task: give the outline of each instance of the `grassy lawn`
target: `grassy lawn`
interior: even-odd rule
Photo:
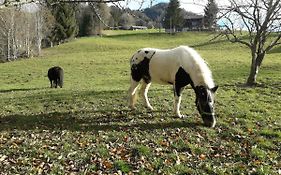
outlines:
[[[268,54],[264,61],[258,77],[259,85],[254,88],[246,88],[241,86],[245,81],[249,72],[250,62],[250,54],[246,48],[222,40],[211,43],[207,42],[214,36],[209,33],[194,32],[171,35],[149,31],[145,32],[129,33],[117,31],[111,31],[102,37],[80,38],[65,44],[44,50],[42,57],[0,64],[0,174],[112,174],[116,173],[131,174],[281,174],[281,119],[280,115],[281,107],[281,59],[280,47]],[[187,114],[188,118],[182,119],[176,118],[172,112],[173,102],[173,96],[172,87],[153,84],[148,94],[155,111],[151,112],[145,109],[140,98],[137,111],[131,111],[127,106],[127,91],[129,87],[129,60],[134,52],[140,48],[145,47],[170,48],[179,45],[189,45],[194,47],[208,63],[213,73],[214,80],[219,86],[216,97],[217,126],[213,129],[204,127],[194,104],[195,99],[193,90],[189,87],[184,90],[181,108],[182,113]],[[65,80],[63,89],[51,89],[46,75],[48,68],[57,64],[65,69]]]

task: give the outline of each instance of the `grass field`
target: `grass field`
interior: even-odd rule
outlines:
[[[246,48],[220,40],[210,43],[206,42],[214,36],[209,33],[194,32],[171,35],[160,33],[128,33],[120,32],[101,37],[80,38],[65,44],[44,50],[42,57],[0,64],[0,174],[135,174],[281,174],[281,119],[280,115],[281,107],[281,59],[280,47],[269,53],[264,61],[258,77],[259,85],[254,88],[246,88],[242,86],[248,75],[250,63],[250,54]],[[217,126],[213,129],[204,127],[194,104],[194,91],[189,87],[184,90],[181,109],[182,113],[187,114],[188,118],[182,119],[176,118],[172,112],[173,102],[173,96],[172,87],[153,84],[148,94],[155,111],[151,112],[147,111],[140,100],[135,111],[130,111],[127,105],[127,91],[129,87],[129,59],[136,50],[143,47],[171,48],[180,45],[189,45],[194,47],[209,64],[215,81],[219,86],[216,97]],[[51,89],[46,75],[48,68],[57,64],[65,69],[65,80],[63,89]]]

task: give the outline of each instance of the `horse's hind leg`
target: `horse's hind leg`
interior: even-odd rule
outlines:
[[[146,83],[144,80],[143,82],[140,90],[140,94],[141,93],[145,103],[146,107],[150,109],[151,110],[153,110],[153,108],[150,104],[147,94],[150,86],[152,84],[150,83]]]
[[[129,106],[131,109],[135,109],[135,105],[137,100],[137,89],[139,85],[139,82],[135,81],[136,80],[131,79],[131,85],[129,89]]]
[[[53,83],[51,79],[50,82],[50,88],[53,88]]]
[[[62,82],[60,78],[59,77],[57,82],[59,87],[62,88]]]
[[[54,80],[55,86],[56,89],[58,85],[58,79],[56,79]]]

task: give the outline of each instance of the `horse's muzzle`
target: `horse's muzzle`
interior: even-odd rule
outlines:
[[[132,64],[131,66],[131,70],[137,70],[138,68],[137,64]]]
[[[215,127],[216,123],[215,115],[214,114],[210,115],[207,115],[203,114],[202,117],[203,121],[205,126],[213,128]]]

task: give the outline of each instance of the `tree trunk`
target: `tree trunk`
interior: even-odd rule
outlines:
[[[30,38],[30,22],[28,18],[27,23],[25,35],[25,49],[26,57],[29,58],[30,58],[30,41],[31,43]]]
[[[16,60],[17,58],[17,40],[16,36],[17,38],[16,31],[15,12],[13,11],[11,11],[10,29],[10,59],[13,58],[11,59]]]
[[[252,64],[251,66],[250,73],[247,80],[246,85],[248,86],[252,86],[256,85],[256,83],[257,75],[259,70],[259,66],[255,65],[257,64]]]
[[[11,31],[10,33],[11,29],[8,30],[7,39],[7,59],[6,57],[7,61],[10,61],[11,56],[10,49],[11,46],[10,41],[10,35]]]
[[[248,77],[246,84],[248,86],[255,86],[257,83],[257,77],[259,69],[261,65],[263,59],[265,55],[265,52],[261,52],[263,53],[256,54],[252,54],[252,62],[249,76]]]
[[[13,60],[16,60],[18,55],[17,39],[16,36],[17,38],[16,34],[15,29],[16,31],[14,22],[13,20],[13,26],[11,32],[12,36],[11,37],[11,44],[12,56]]]
[[[42,26],[43,22],[42,18],[41,9],[36,13],[36,42],[37,56],[41,54],[42,40],[43,36],[42,38]]]

